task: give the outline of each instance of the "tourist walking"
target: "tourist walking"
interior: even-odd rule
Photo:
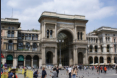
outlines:
[[[100,68],[102,74],[102,65]]]
[[[105,75],[107,70],[106,66],[105,65],[104,69]]]
[[[1,71],[3,74],[3,65],[1,61]]]
[[[50,71],[52,74],[52,78],[57,78],[57,73],[55,68],[54,67],[53,71],[54,72]]]
[[[56,69],[57,74],[57,78],[59,73],[59,68],[58,65]]]
[[[47,74],[44,67],[43,67],[42,71],[42,75],[41,78],[46,78]]]
[[[9,73],[8,78],[18,78],[16,74],[16,69],[12,69]]]
[[[76,70],[77,74],[76,77],[78,77],[78,69],[76,65]]]
[[[71,71],[72,69],[70,65],[68,69],[69,77],[70,78],[71,78]]]
[[[39,73],[38,70],[36,70],[33,75],[34,78],[37,78]]]
[[[76,78],[77,72],[75,68],[75,66],[71,72],[73,78]]]

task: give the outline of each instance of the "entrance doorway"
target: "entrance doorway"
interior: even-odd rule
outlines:
[[[34,68],[38,68],[39,66],[39,58],[36,54],[33,58],[33,64]]]
[[[58,50],[57,48],[58,58],[58,65],[60,62],[60,50],[61,52],[61,62],[63,66],[69,66],[69,56],[70,54],[70,56],[74,56],[72,55],[73,53],[68,54],[70,53],[69,52],[69,50],[73,51],[73,47],[72,49],[73,45],[72,47],[73,38],[72,34],[67,30],[63,30],[59,32],[57,36],[58,44],[57,43]],[[62,43],[62,41],[63,41],[63,42]]]
[[[7,55],[6,62],[7,66],[13,67],[11,66],[13,66],[13,56],[11,55]]]
[[[53,53],[51,52],[47,52],[46,57],[46,64],[51,64],[52,66],[53,62]]]
[[[19,55],[18,58],[18,66],[24,66],[24,56],[23,55]]]
[[[83,63],[83,55],[80,51],[80,53],[78,53],[78,64],[82,65]]]
[[[31,57],[32,56],[28,55],[26,57],[26,66],[31,66]]]

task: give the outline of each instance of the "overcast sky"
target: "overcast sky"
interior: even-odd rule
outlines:
[[[38,21],[39,18],[42,12],[47,11],[55,12],[64,14],[68,14],[75,15],[73,14],[81,15],[85,15],[86,19],[88,19],[89,20],[86,26],[86,31],[87,33],[93,31],[93,30],[98,28],[102,26],[106,26],[114,28],[117,28],[117,0],[1,0],[1,17],[4,18],[11,18],[12,16],[12,7],[13,9],[13,18],[18,18],[21,23],[21,28],[25,30],[34,28],[36,29],[40,29],[40,25]]]

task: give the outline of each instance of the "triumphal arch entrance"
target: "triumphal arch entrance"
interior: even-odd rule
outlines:
[[[39,38],[40,38],[40,43],[42,64],[43,66],[48,65],[59,65],[60,63],[64,66],[73,65],[81,65],[88,64],[87,55],[87,49],[86,32],[86,23],[89,21],[85,19],[85,16],[79,15],[73,15],[61,14],[53,12],[46,12],[46,11],[42,13],[38,21],[40,22],[40,30],[41,34]]]

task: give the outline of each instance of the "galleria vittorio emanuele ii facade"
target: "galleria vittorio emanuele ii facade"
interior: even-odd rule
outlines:
[[[4,56],[4,58],[2,58],[2,64],[7,63],[8,66],[31,66],[37,67],[49,65],[59,65],[60,61],[60,54],[61,56],[61,62],[62,66],[75,65],[113,65],[116,63],[116,59],[117,39],[117,28],[114,28],[103,26],[87,34],[86,33],[86,23],[89,21],[84,17],[86,16],[79,15],[75,15],[59,14],[54,12],[50,12],[44,11],[41,15],[38,20],[40,24],[40,30],[21,30],[21,26],[20,28],[21,23],[15,18],[1,18],[1,49],[2,53]]]

